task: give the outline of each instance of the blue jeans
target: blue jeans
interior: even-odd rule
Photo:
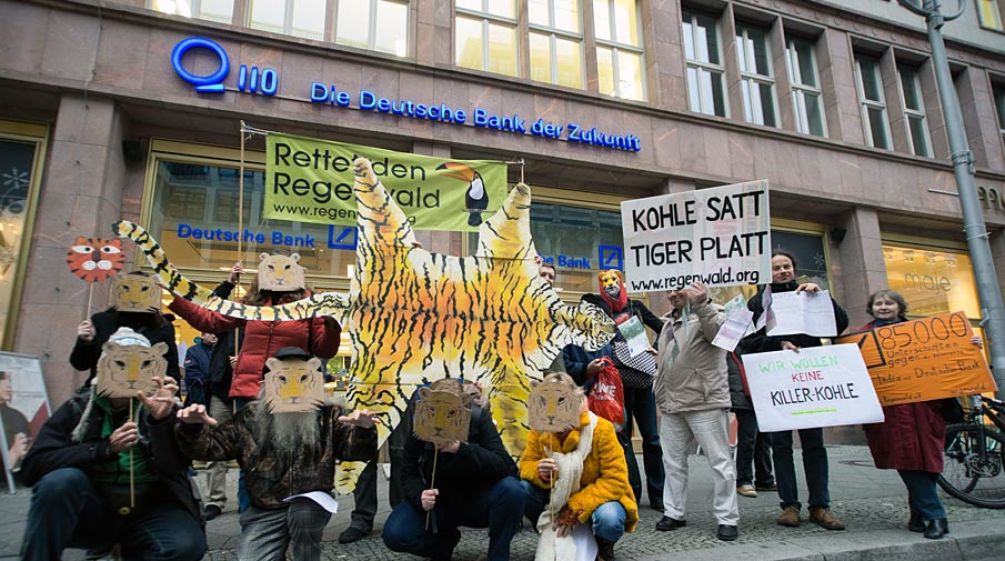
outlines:
[[[591,515],[592,530],[595,537],[613,543],[619,540],[625,532],[625,526],[627,515],[625,508],[617,501],[609,501],[597,507]],[[526,498],[524,513],[531,522],[536,525],[538,519],[546,507],[549,500],[549,490],[539,488],[526,481],[521,481]]]
[[[251,506],[251,502],[245,486],[245,476],[244,471],[242,468],[239,472],[237,493],[238,501],[238,512],[243,513]],[[255,399],[249,398],[233,398],[234,415]]]
[[[489,529],[488,561],[508,561],[510,557],[510,544],[519,527],[525,496],[519,480],[509,475],[497,482],[477,496],[454,497],[447,501],[442,495],[432,511],[434,520],[429,531],[425,530],[426,512],[408,500],[398,503],[384,524],[382,538],[386,546],[393,551],[410,553],[435,559],[450,559],[453,551],[460,538],[459,526]]]
[[[623,432],[630,438],[633,427],[633,417],[638,426],[639,433],[642,439],[644,469],[646,477],[646,488],[650,504],[654,506],[662,505],[665,478],[662,453],[659,436],[655,397],[651,388],[624,388],[626,423]],[[628,463],[630,479],[637,503],[642,503],[641,477],[638,472],[638,465],[630,445],[626,450],[626,459]]]
[[[946,511],[937,493],[937,481],[939,474],[916,470],[897,470],[909,492],[909,503],[911,511],[919,513],[924,520],[934,520],[946,517]]]
[[[809,492],[808,503],[809,507],[829,508],[828,469],[827,456],[823,441],[823,430],[819,428],[799,430],[805,476]],[[782,508],[793,506],[800,508],[793,456],[793,439],[792,430],[770,433],[775,471],[775,477]]]
[[[200,524],[184,507],[171,501],[161,501],[124,517],[106,508],[97,490],[85,472],[77,468],[61,468],[48,473],[34,486],[20,558],[27,561],[59,561],[66,548],[109,549],[116,544],[121,544],[123,558],[153,561],[199,561],[207,550],[206,539]]]
[[[272,510],[261,509],[252,505],[240,515],[240,521],[242,530],[237,550],[240,561],[285,561],[287,549],[291,547],[293,561],[320,561],[322,552],[322,534],[332,514],[310,499],[299,498],[293,500],[288,508]]]

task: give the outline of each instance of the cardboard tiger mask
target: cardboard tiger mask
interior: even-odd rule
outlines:
[[[102,346],[102,353],[96,365],[97,377],[96,393],[100,396],[110,398],[136,398],[138,390],[149,394],[157,389],[153,381],[154,376],[165,377],[168,364],[163,354],[169,349],[166,343],[159,342],[151,346],[148,341],[144,344],[121,344],[111,339]]]
[[[304,268],[299,264],[300,256],[296,253],[288,255],[261,253],[258,269],[258,286],[260,290],[279,291],[294,291],[305,287]]]
[[[318,409],[324,401],[324,382],[321,370],[321,360],[316,357],[305,360],[288,359],[282,360],[272,357],[265,362],[270,371],[264,376],[263,399],[271,413],[295,413],[312,411]]]
[[[67,254],[67,264],[73,274],[88,283],[101,282],[116,275],[122,268],[124,264],[124,255],[122,251],[122,241],[118,239],[108,240],[78,236]]]
[[[579,425],[583,401],[583,397],[579,390],[571,380],[560,374],[549,374],[542,382],[534,384],[529,400],[529,419],[532,430],[557,433],[563,432]]]
[[[466,442],[468,438],[471,415],[471,396],[463,393],[429,388],[419,388],[419,399],[415,406],[413,421],[413,431],[418,439],[437,445],[447,444],[453,441]]]
[[[148,313],[160,311],[162,292],[155,278],[144,274],[129,273],[115,277],[111,286],[110,300],[117,311],[122,312],[143,312]]]

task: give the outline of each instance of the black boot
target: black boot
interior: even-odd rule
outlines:
[[[929,520],[925,522],[924,537],[928,539],[942,539],[945,534],[949,533],[948,523],[946,518],[941,518],[937,519]]]
[[[596,538],[598,549],[597,561],[614,561],[614,546],[615,542],[608,541],[601,538]]]
[[[924,532],[925,528],[925,523],[923,518],[919,512],[911,510],[910,517],[907,526],[910,532]]]

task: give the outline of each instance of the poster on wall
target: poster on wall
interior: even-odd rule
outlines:
[[[972,341],[973,333],[969,321],[963,311],[880,327],[870,331],[846,335],[837,339],[837,343],[855,344],[859,346],[882,406],[974,395],[997,390],[982,348]]]
[[[621,207],[625,252],[625,271],[629,292],[652,292],[679,289],[698,281],[709,287],[720,287],[760,284],[770,279],[771,240],[768,181],[756,181],[622,202]]]
[[[782,351],[743,355],[744,366],[760,430],[766,432],[883,422],[884,415],[861,354],[855,345],[845,344],[806,348],[798,351]]]
[[[373,171],[416,230],[464,231],[475,232],[502,204],[507,195],[507,171],[505,162],[451,160],[318,139],[269,132],[266,141],[266,172],[263,217],[269,219],[328,224],[356,225],[357,221],[356,197],[353,190],[354,180],[352,162],[359,157],[371,159]]]
[[[19,468],[21,461],[30,448],[41,427],[50,416],[51,412],[39,359],[32,356],[0,352],[0,426],[0,445],[6,478],[10,493],[15,493],[15,485],[12,472]]]

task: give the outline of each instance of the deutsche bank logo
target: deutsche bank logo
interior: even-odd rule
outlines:
[[[224,83],[230,71],[230,61],[225,49],[218,43],[206,37],[189,37],[176,44],[172,51],[171,62],[176,73],[184,80],[194,86],[196,91],[203,93],[223,93],[225,89]],[[278,90],[279,80],[278,73],[272,68],[260,69],[256,66],[241,65],[239,69],[237,88],[240,92],[257,93],[268,96],[274,96]],[[202,76],[191,73],[184,66],[182,61],[186,53],[193,49],[204,49],[210,51],[218,60],[217,71]]]
[[[623,270],[623,250],[621,246],[599,245],[598,247],[599,269],[612,269]]]

